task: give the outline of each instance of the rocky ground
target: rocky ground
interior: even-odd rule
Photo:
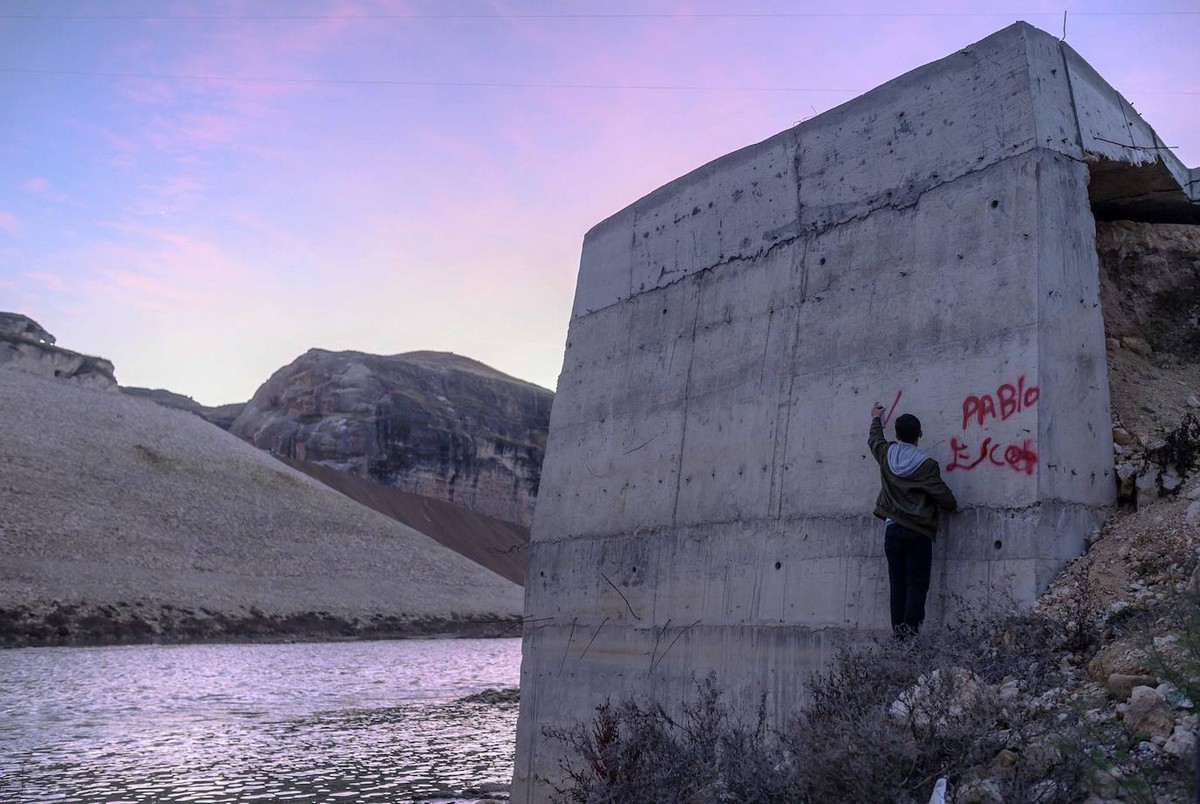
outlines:
[[[1194,472],[1179,495],[1157,499],[1135,510],[1122,510],[1092,539],[1087,553],[1069,566],[1038,602],[1038,611],[1061,625],[1068,638],[1058,657],[1063,684],[1042,692],[1027,705],[1059,708],[1063,714],[1082,713],[1085,739],[1100,749],[1091,804],[1123,801],[1194,802],[1200,695],[1200,486]],[[957,801],[990,801],[983,794]]]

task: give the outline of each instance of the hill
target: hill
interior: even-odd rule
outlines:
[[[513,627],[522,610],[522,589],[407,527],[358,504],[196,417],[145,400],[0,368],[0,511],[0,644],[42,644],[284,636],[315,637],[495,631]]]

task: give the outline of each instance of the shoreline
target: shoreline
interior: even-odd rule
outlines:
[[[121,602],[109,604],[53,602],[46,604],[0,606],[0,649],[34,647],[101,647],[126,645],[249,644],[272,644],[302,642],[342,642],[430,638],[495,638],[521,635],[521,617],[410,617],[376,614],[345,617],[325,611],[304,611],[285,614],[269,613],[253,608],[232,612],[160,604]]]

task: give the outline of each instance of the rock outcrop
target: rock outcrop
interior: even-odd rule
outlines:
[[[0,368],[0,528],[0,645],[258,637],[316,637],[495,631],[514,628],[523,608],[521,588],[413,530],[349,499],[197,417],[122,394],[105,392]]]
[[[514,378],[467,358],[440,352],[416,352],[391,356],[313,349],[278,371],[258,390],[229,430],[258,447],[279,455],[319,464],[401,490],[444,500],[479,513],[529,526],[537,490],[553,393]]]
[[[0,368],[11,369],[38,376],[68,380],[74,384],[104,390],[115,390],[117,386],[113,364],[105,359],[82,354],[58,347],[53,336],[29,317],[20,314],[0,312]]]
[[[0,312],[0,336],[6,336],[28,341],[52,345],[56,343],[56,338],[43,328],[37,322],[25,315],[14,313]]]

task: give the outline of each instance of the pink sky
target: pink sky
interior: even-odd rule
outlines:
[[[727,2],[688,0],[537,2],[533,0],[267,0],[194,3],[6,0],[0,10],[0,307],[28,314],[57,336],[59,345],[113,359],[121,384],[169,388],[208,404],[246,400],[268,375],[312,346],[390,354],[420,349],[454,351],[553,389],[561,362],[582,237],[588,228],[657,187],[718,156],[776,133],[1021,19],[1061,35],[1064,6],[1039,2],[964,4],[863,3]],[[1200,165],[1200,11],[1194,1],[1146,4],[1099,2],[1067,6],[1067,41],[1124,95],[1189,167]]]

